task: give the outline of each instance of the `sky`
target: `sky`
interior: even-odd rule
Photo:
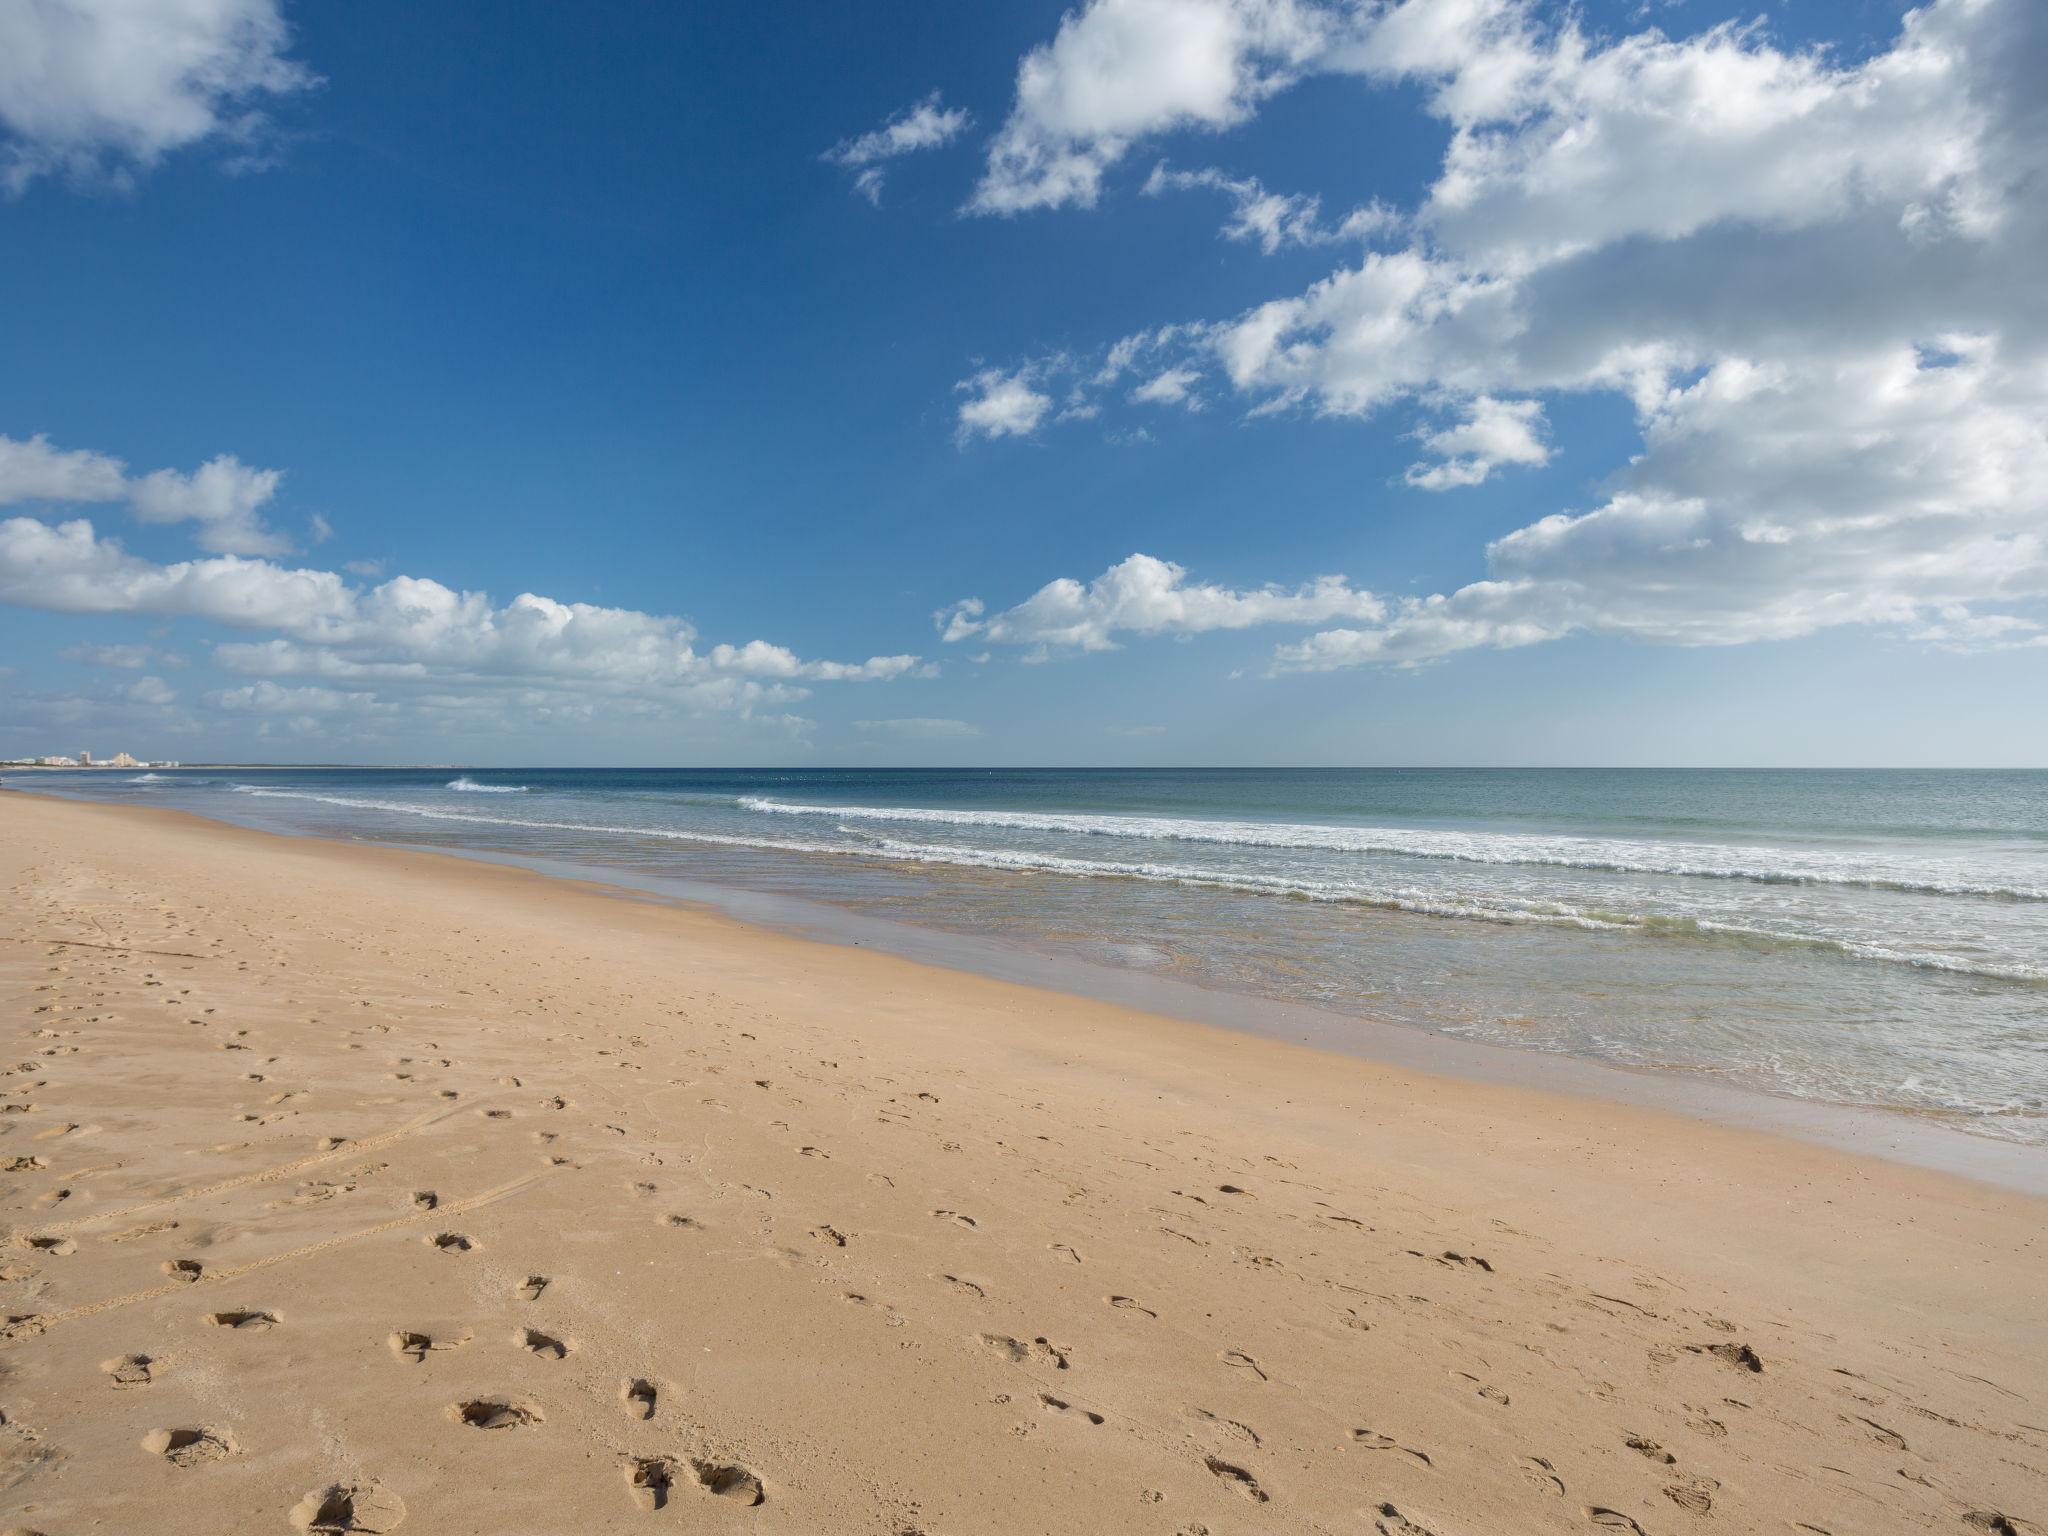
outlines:
[[[1416,764],[2043,765],[2048,754],[2048,183],[2048,7],[2031,0],[1674,0],[1079,0],[1072,4],[327,6],[260,0],[0,0],[0,757],[78,751],[196,760],[519,764]]]

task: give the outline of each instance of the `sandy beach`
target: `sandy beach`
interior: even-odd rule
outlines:
[[[1647,1109],[1423,1074],[747,927],[722,917],[450,857],[270,836],[172,814],[0,794],[0,984],[7,1002],[0,1141],[8,1229],[0,1355],[0,1529],[42,1533],[767,1531],[876,1533],[1223,1532],[2037,1532],[2048,1522],[2048,1308],[2041,1201],[1947,1176]]]

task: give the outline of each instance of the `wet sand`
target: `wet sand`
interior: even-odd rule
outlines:
[[[1945,1175],[1635,1106],[1420,1072],[799,938],[504,867],[237,830],[174,814],[0,794],[0,1187],[10,1234],[0,1261],[0,1526],[40,1532],[773,1530],[896,1533],[1261,1530],[1426,1532],[2040,1531],[2048,1517],[2048,1202]]]

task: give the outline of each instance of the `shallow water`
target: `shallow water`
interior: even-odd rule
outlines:
[[[103,771],[16,777],[17,787],[174,806],[273,829],[486,851],[791,895],[1215,987],[1524,1048],[1694,1073],[1786,1096],[1915,1111],[1985,1135],[2048,1144],[2048,773],[1608,770],[467,770],[190,770],[141,774]]]

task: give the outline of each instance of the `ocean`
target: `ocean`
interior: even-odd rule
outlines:
[[[1020,949],[1447,1035],[1646,1070],[1689,1073],[1779,1096],[1908,1112],[1984,1136],[2048,1145],[2048,772],[1639,770],[588,770],[197,770],[14,774],[13,787],[190,810],[247,826],[520,858],[659,888],[666,881],[807,899],[917,927],[983,936]]]

